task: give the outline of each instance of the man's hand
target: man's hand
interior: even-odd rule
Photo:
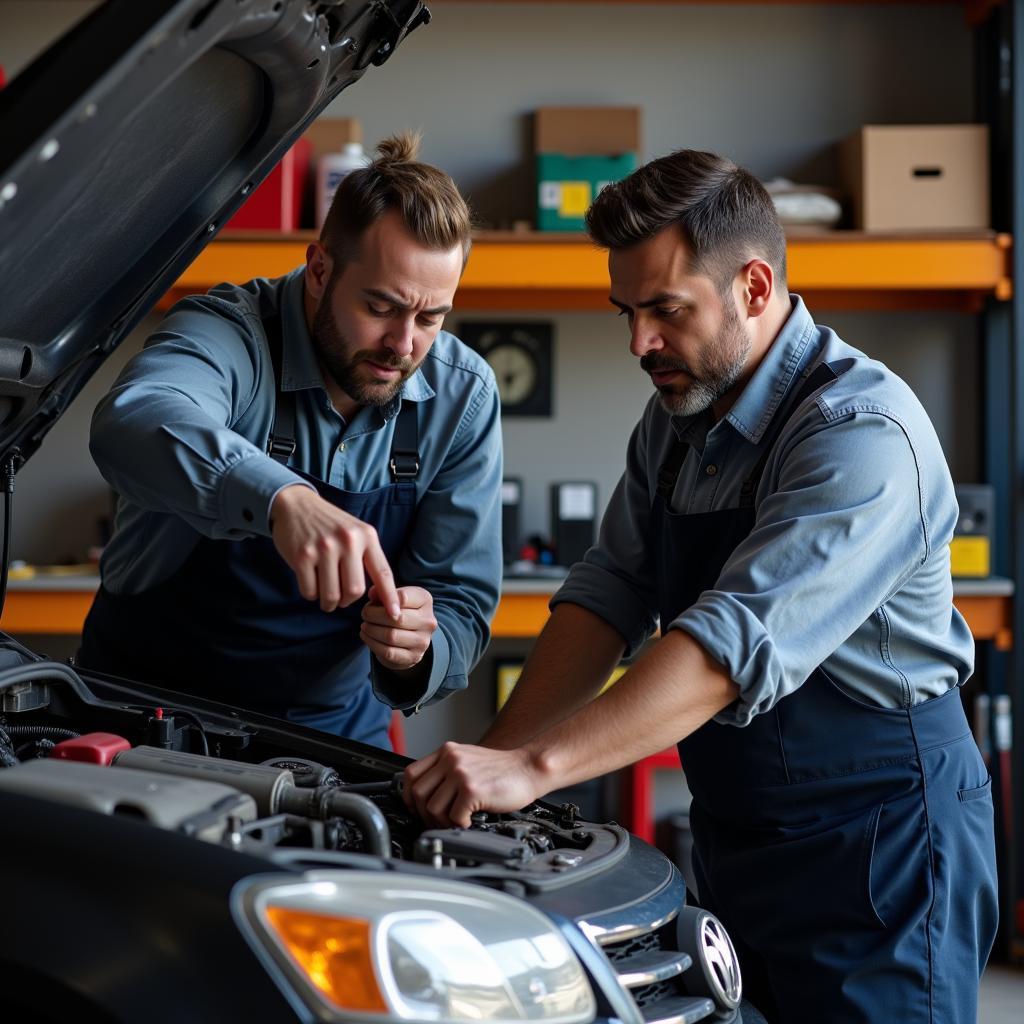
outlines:
[[[371,652],[384,667],[393,671],[407,670],[419,664],[430,646],[437,622],[433,614],[432,595],[423,588],[413,586],[398,588],[397,595],[402,608],[398,618],[387,615],[380,602],[378,588],[374,586],[370,589],[368,602],[363,608],[360,636]]]
[[[379,592],[381,605],[394,621],[400,617],[401,611],[392,571],[382,550],[374,528],[326,501],[314,490],[303,484],[283,488],[276,496],[271,507],[272,538],[278,551],[295,573],[302,596],[309,600],[319,600],[321,609],[326,612],[350,605],[365,594],[367,574]]]
[[[409,765],[404,772],[403,796],[407,806],[429,825],[437,827],[457,826],[468,827],[475,811],[512,812],[524,807],[551,789],[525,747],[505,751],[456,743],[448,741],[433,753]]]

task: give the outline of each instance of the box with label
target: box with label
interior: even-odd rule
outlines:
[[[600,190],[608,183],[619,180],[637,168],[636,153],[627,153],[616,156],[568,156],[547,153],[537,155],[538,183],[538,204],[537,225],[539,230],[584,230],[584,214]]]
[[[535,141],[538,199],[537,225],[540,230],[580,231],[585,227],[584,214],[600,190],[610,182],[619,180],[637,168],[640,145],[640,109],[633,107],[548,107],[537,109],[535,119]]]
[[[990,223],[988,126],[977,124],[951,125],[867,125],[845,140],[841,147],[841,161],[844,183],[853,203],[854,227],[869,231],[938,230],[986,230]]]

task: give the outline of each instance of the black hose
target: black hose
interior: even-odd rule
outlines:
[[[4,727],[6,732],[12,737],[29,737],[61,740],[81,737],[81,733],[62,727],[34,725],[24,725],[20,724],[10,725]]]
[[[60,662],[45,660],[22,665],[18,665],[5,670],[0,670],[0,691],[23,682],[36,682],[41,679],[58,677],[76,684],[82,684],[80,676],[70,667]]]
[[[389,857],[391,853],[390,831],[383,813],[366,797],[356,794],[348,794],[335,787],[319,787],[315,789],[304,789],[288,784],[281,788],[281,793],[275,813],[284,812],[321,820],[333,817],[345,818],[355,823],[363,834],[368,852],[383,857]]]
[[[325,803],[329,816],[345,817],[355,822],[363,833],[368,852],[384,857],[390,857],[391,853],[390,831],[385,818],[380,809],[367,798],[357,794],[351,794],[335,788],[327,790]]]

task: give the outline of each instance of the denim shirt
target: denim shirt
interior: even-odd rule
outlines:
[[[598,541],[571,573],[551,603],[572,602],[593,611],[620,632],[633,654],[657,627],[657,572],[686,573],[686,566],[657,567],[649,543],[658,471],[678,437],[690,445],[671,498],[672,512],[699,513],[739,506],[740,486],[762,456],[762,442],[772,417],[804,373],[822,362],[849,361],[847,370],[810,405],[790,419],[773,447],[755,496],[756,520],[752,532],[732,553],[714,586],[662,629],[682,629],[696,639],[740,687],[739,700],[715,717],[719,723],[743,725],[798,688],[819,665],[850,694],[884,708],[909,707],[963,683],[972,672],[974,647],[969,628],[953,605],[948,546],[958,514],[951,478],[933,426],[911,389],[887,368],[841,341],[831,329],[814,324],[800,297],[794,295],[791,315],[728,414],[716,423],[709,412],[688,417],[671,417],[653,396],[629,441],[626,468],[604,516]]]
[[[103,583],[113,594],[134,594],[164,581],[184,563],[201,536],[228,539],[270,535],[269,514],[274,497],[283,487],[302,482],[290,466],[349,491],[365,491],[390,484],[389,460],[396,418],[403,401],[420,405],[420,470],[416,483],[417,511],[413,532],[394,571],[400,585],[418,585],[431,593],[438,626],[432,638],[432,669],[425,687],[417,694],[372,659],[374,692],[386,703],[408,710],[467,686],[467,676],[489,639],[489,626],[498,602],[502,569],[500,492],[502,465],[499,400],[493,374],[483,359],[450,334],[440,331],[424,361],[388,407],[362,406],[348,423],[331,405],[308,331],[303,308],[303,268],[282,278],[215,287],[209,294],[186,298],[175,306],[94,411],[90,447],[100,471],[120,496],[114,534],[100,561]],[[281,311],[283,389],[296,392],[296,451],[286,468],[264,454],[276,407],[275,381],[261,317]]]

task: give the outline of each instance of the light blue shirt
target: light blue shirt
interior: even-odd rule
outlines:
[[[502,465],[499,403],[494,375],[483,359],[450,334],[440,331],[424,361],[393,402],[383,408],[363,406],[348,423],[330,404],[303,312],[303,276],[301,268],[283,278],[217,286],[209,294],[186,298],[174,307],[138,355],[132,359],[94,413],[90,447],[102,475],[120,495],[114,534],[100,562],[104,586],[114,594],[134,594],[164,581],[182,565],[201,537],[232,539],[270,535],[269,514],[274,497],[283,487],[302,482],[291,466],[347,491],[366,491],[390,484],[389,460],[396,418],[403,401],[419,404],[420,471],[416,480],[417,512],[411,536],[394,571],[400,585],[418,585],[432,594],[438,627],[432,639],[432,668],[423,692],[414,693],[374,661],[373,686],[380,700],[404,709],[419,707],[467,686],[467,676],[489,639],[489,626],[498,602],[502,569],[500,492]],[[276,406],[275,384],[262,318],[281,310],[283,389],[296,392],[295,452],[287,468],[264,454]]]
[[[686,418],[671,417],[653,397],[629,442],[626,468],[603,519],[598,543],[573,570],[551,603],[572,602],[595,612],[622,634],[632,654],[657,628],[657,571],[686,574],[686,565],[654,566],[651,513],[659,469],[678,437],[691,444],[670,501],[674,513],[698,513],[738,507],[740,486],[762,456],[762,441],[773,415],[806,370],[822,362],[852,361],[849,369],[804,412],[790,419],[771,452],[757,491],[755,527],[727,561],[715,585],[663,629],[682,629],[694,637],[740,687],[740,699],[716,717],[719,723],[743,725],[798,688],[819,665],[850,694],[883,707],[908,707],[963,683],[972,672],[974,645],[968,626],[953,605],[948,546],[958,514],[951,478],[931,421],[910,388],[883,365],[842,342],[831,329],[815,325],[800,298],[793,295],[792,314],[727,416],[712,425],[710,412]]]

